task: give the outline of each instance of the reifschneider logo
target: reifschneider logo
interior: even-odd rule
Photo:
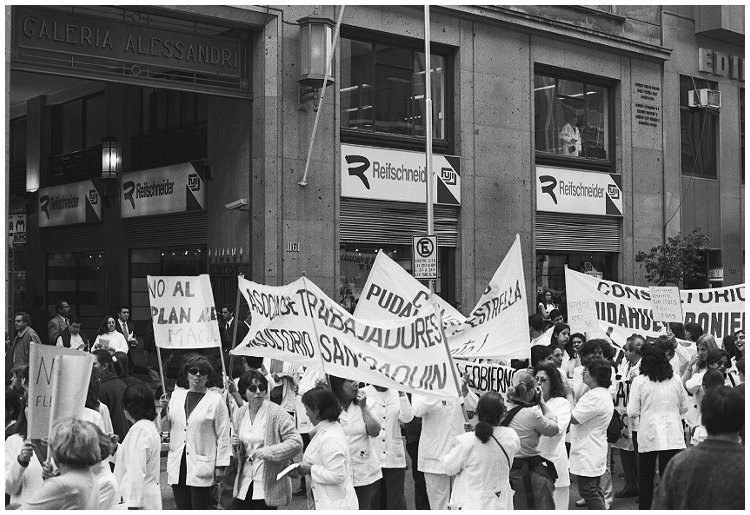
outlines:
[[[359,178],[368,191],[370,187],[369,181],[365,174],[369,168],[371,163],[366,157],[358,155],[347,155],[345,158],[348,165],[358,165],[348,167],[348,174]]]
[[[544,175],[539,177],[539,179],[542,184],[541,191],[550,195],[555,204],[558,204],[557,199],[554,190],[557,185],[557,180],[555,177],[548,175]]]

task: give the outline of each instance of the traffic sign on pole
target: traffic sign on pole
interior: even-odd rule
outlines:
[[[437,279],[438,251],[438,245],[437,236],[433,235],[423,236],[413,236],[412,261],[412,273],[415,278],[421,280],[432,280]]]

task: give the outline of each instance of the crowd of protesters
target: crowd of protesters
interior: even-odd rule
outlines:
[[[478,397],[461,377],[461,398],[453,400],[396,391],[271,360],[247,356],[229,360],[229,378],[219,375],[233,341],[247,333],[248,321],[235,322],[232,307],[222,308],[223,355],[195,352],[183,354],[175,385],[169,396],[134,377],[129,350],[139,344],[128,324],[128,306],[103,320],[94,341],[88,339],[65,301],[47,326],[47,343],[93,352],[94,361],[83,415],[55,425],[46,442],[28,439],[29,346],[43,343],[24,312],[15,315],[16,338],[7,343],[6,362],[12,365],[6,390],[6,507],[20,509],[162,509],[163,501],[159,483],[162,446],[168,444],[166,471],[177,509],[273,509],[290,505],[293,496],[306,496],[309,509],[405,509],[406,453],[411,457],[416,509],[567,509],[571,502],[592,509],[610,509],[614,498],[636,498],[640,509],[744,509],[744,330],[718,341],[696,324],[672,324],[668,333],[654,339],[635,334],[622,343],[607,337],[587,340],[584,334],[572,333],[549,291],[539,298],[538,312],[529,317],[531,360],[509,363],[516,369],[505,397],[493,391]],[[613,460],[619,455],[624,475],[624,489],[612,492]],[[627,384],[626,412],[615,411],[616,384]],[[613,454],[613,442],[624,439],[629,445]],[[299,479],[300,489],[294,492],[292,479]]]

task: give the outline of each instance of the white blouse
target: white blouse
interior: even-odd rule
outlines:
[[[120,332],[115,331],[101,335],[98,335],[92,347],[92,351],[97,350],[97,344],[106,347],[111,353],[122,352],[127,354],[129,350],[128,344],[124,336]]]
[[[606,461],[608,445],[606,432],[614,411],[614,404],[608,389],[601,387],[596,387],[584,393],[573,408],[572,415],[579,423],[571,426],[570,472],[577,475],[588,477],[597,477],[603,475],[606,469]]]
[[[356,487],[370,485],[382,477],[380,461],[376,453],[373,439],[368,435],[361,409],[358,405],[351,403],[347,409],[342,411],[339,418],[342,427],[348,438],[349,449],[353,474],[353,485]]]
[[[159,483],[161,460],[161,438],[154,422],[146,419],[140,419],[134,424],[119,447],[115,456],[115,476],[124,502],[127,507],[137,507],[147,510],[162,510],[161,492]]]
[[[650,452],[664,450],[685,449],[685,444],[681,415],[685,414],[688,408],[687,395],[680,379],[677,375],[673,375],[670,379],[659,382],[651,381],[646,375],[640,375],[632,382],[628,403],[628,413],[629,417],[640,416],[637,436],[639,452]]]
[[[246,451],[245,456],[245,463],[242,469],[242,474],[237,499],[245,500],[251,483],[253,486],[252,500],[265,499],[263,484],[264,460],[252,459],[255,452],[264,445],[268,406],[268,401],[264,401],[255,417],[255,422],[251,421],[249,410],[246,411],[239,428],[238,436]]]
[[[396,390],[390,389],[380,392],[373,386],[368,386],[362,390],[367,394],[367,402],[373,415],[377,418],[381,426],[380,434],[372,439],[374,443],[376,454],[379,457],[381,468],[406,468],[404,440],[401,430],[400,423],[409,423],[414,417],[412,408],[407,396],[400,396]]]
[[[569,467],[568,455],[565,444],[565,437],[571,418],[571,407],[569,402],[566,398],[560,397],[554,397],[546,401],[546,405],[557,418],[557,422],[559,427],[559,432],[554,436],[541,436],[537,447],[541,456],[553,462],[557,471],[558,477],[555,483],[555,487],[565,487],[570,486]]]

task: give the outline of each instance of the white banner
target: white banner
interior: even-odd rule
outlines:
[[[87,387],[93,363],[91,354],[69,348],[37,344],[31,344],[29,362],[28,427],[27,438],[32,439],[47,438],[50,425],[51,412],[53,404],[53,378],[56,372],[57,358],[63,356],[85,357],[89,360],[90,366],[83,374],[81,370],[76,370],[75,374],[81,382],[85,380]],[[66,374],[60,384],[71,378]],[[70,394],[74,394],[78,389],[74,389]],[[82,399],[85,403],[85,394]]]
[[[126,218],[156,214],[177,213],[189,211],[203,210],[205,206],[205,184],[203,176],[203,164],[195,165],[189,162],[154,169],[122,174],[122,182],[120,203],[121,207],[121,217]]]
[[[40,227],[45,227],[86,223],[96,223],[101,221],[101,196],[91,180],[84,181],[51,187],[43,188],[38,191],[38,218]]]
[[[413,317],[419,314],[427,314],[432,313],[432,306],[429,300],[430,296],[430,290],[380,250],[371,269],[354,312],[355,317],[367,320],[388,320]],[[441,317],[448,337],[463,325],[466,319],[462,314],[437,295],[435,299],[441,310]]]
[[[341,144],[341,196],[347,197],[409,202],[426,203],[426,157],[424,153],[375,147]],[[460,157],[447,155],[433,154],[433,169],[435,177],[434,202],[440,204],[461,205],[461,170]]]
[[[207,273],[199,276],[147,276],[151,314],[154,331],[154,337],[157,347],[176,349],[221,347],[220,334],[210,281]]]
[[[665,323],[653,319],[649,288],[622,284],[595,278],[566,268],[565,271],[567,300],[575,302],[590,299],[595,302],[596,317],[598,321],[598,330],[587,337],[611,333],[611,338],[619,345],[623,345],[627,337],[635,332],[647,336],[655,337],[666,332]],[[719,340],[725,336],[745,327],[745,284],[720,288],[680,291],[684,323],[695,322],[702,326],[704,331],[713,335]]]
[[[480,396],[485,393],[490,392],[497,392],[507,399],[507,391],[516,370],[511,367],[494,364],[477,363],[460,359],[455,361],[457,368],[466,378],[468,387]]]
[[[49,420],[49,432],[59,422],[72,417],[80,418],[85,407],[94,359],[94,355],[87,353],[83,355],[59,355],[54,358],[54,371],[51,385],[52,393],[52,399]]]
[[[536,173],[537,177],[536,188],[537,210],[549,212],[615,216],[622,216],[622,179],[620,175],[541,166],[536,166]]]
[[[495,273],[484,293],[467,319],[462,330],[448,339],[453,357],[475,358],[522,359],[530,358],[530,344],[528,318],[528,305],[525,284],[520,238],[517,234],[515,241]]]
[[[459,396],[438,315],[433,311],[402,320],[371,322],[353,316],[323,293],[315,284],[304,278],[282,287],[266,286],[238,277],[239,287],[248,304],[252,316],[249,333],[231,354],[268,357],[323,370],[329,374],[396,389],[402,391],[454,398]]]
[[[620,418],[623,428],[621,437],[617,442],[612,443],[612,447],[629,451],[634,451],[632,439],[632,434],[630,430],[630,420],[627,414],[627,407],[631,383],[621,380],[617,380],[614,384],[616,392],[614,400],[614,407]]]

